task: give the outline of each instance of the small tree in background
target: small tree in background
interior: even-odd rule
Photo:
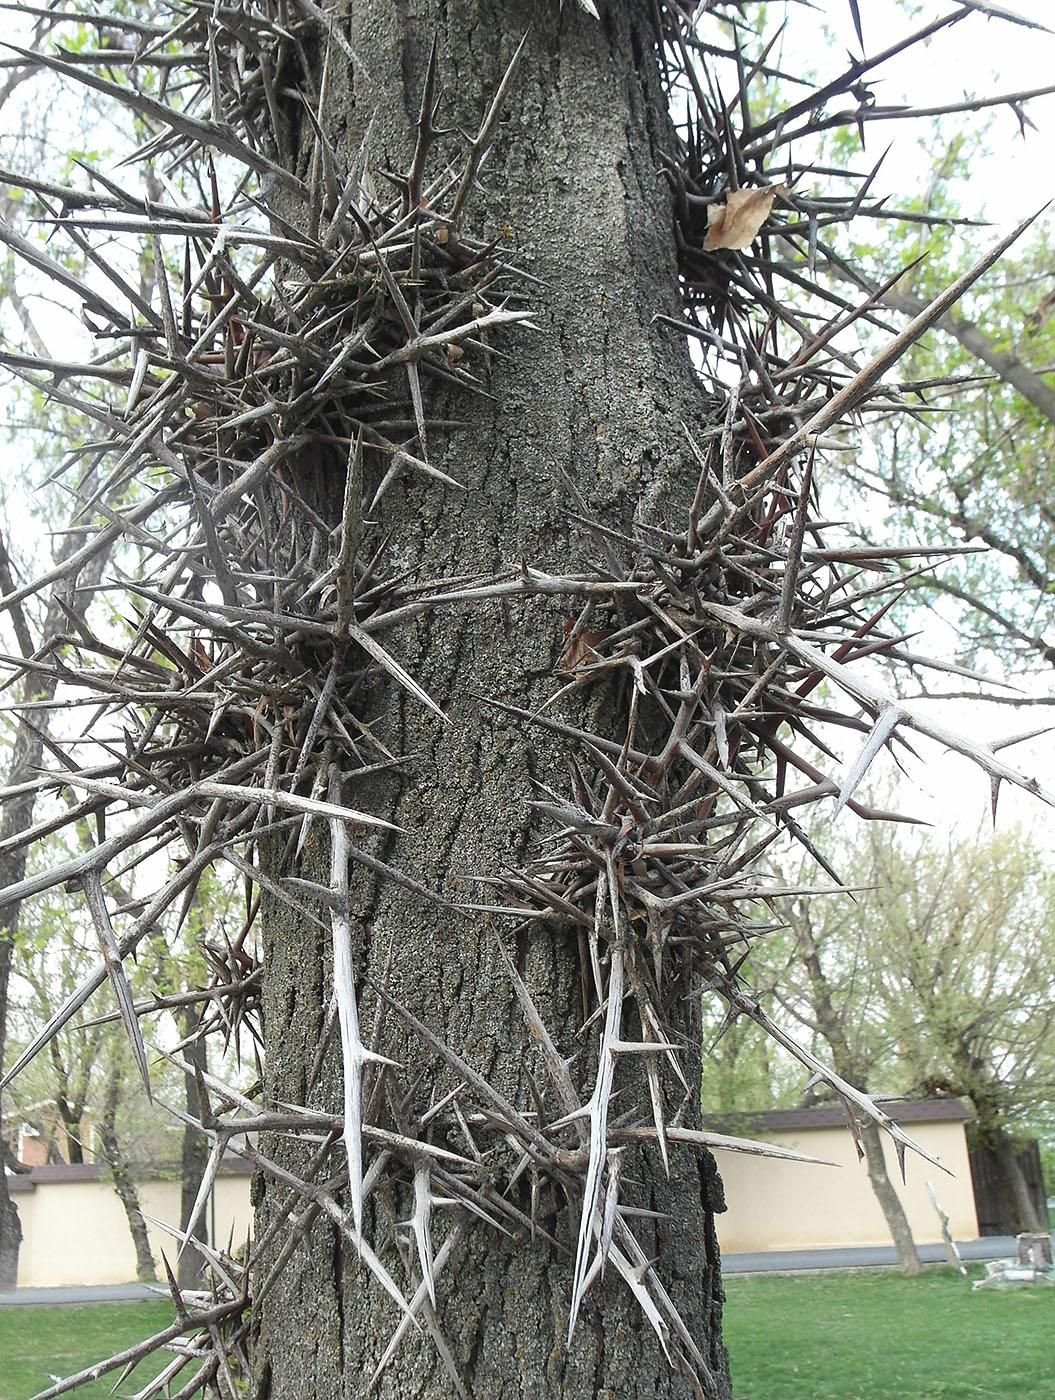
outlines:
[[[866,933],[871,960],[882,972],[885,1015],[897,1039],[902,1077],[911,1092],[952,1094],[969,1099],[976,1114],[968,1140],[994,1154],[1002,1181],[1007,1216],[1023,1230],[1046,1230],[1030,1195],[1016,1151],[1023,1132],[1049,1118],[1055,1098],[1055,1005],[1050,991],[1055,981],[1055,889],[1044,856],[1022,830],[1013,828],[998,835],[930,844],[912,852],[901,842],[869,833],[869,874],[876,887],[866,906]]]

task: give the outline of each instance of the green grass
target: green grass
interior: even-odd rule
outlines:
[[[164,1302],[49,1306],[0,1307],[0,1400],[25,1400],[52,1385],[52,1376],[66,1376],[117,1352],[168,1325],[173,1319],[172,1305]],[[120,1372],[116,1371],[72,1393],[83,1400],[105,1400]],[[140,1386],[161,1367],[148,1361],[135,1374]]]
[[[727,1279],[725,1335],[731,1358],[734,1395],[749,1400],[1015,1400],[1055,1400],[1055,1288],[971,1292],[969,1283],[948,1269],[928,1269],[919,1279],[905,1279],[891,1270]],[[24,1400],[50,1385],[50,1375],[69,1374],[166,1326],[172,1315],[168,1303],[0,1308],[0,1400]],[[117,1374],[74,1393],[88,1400],[104,1400]]]
[[[734,1396],[750,1400],[970,1400],[1044,1400],[1055,1397],[1055,1289],[1043,1287],[971,1292],[970,1283],[948,1268],[932,1268],[913,1280],[889,1270],[726,1279],[725,1338],[730,1354]],[[982,1276],[976,1267],[970,1278]]]

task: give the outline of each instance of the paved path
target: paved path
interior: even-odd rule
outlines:
[[[7,1292],[0,1292],[0,1307],[44,1304],[136,1302],[164,1300],[170,1297],[168,1290],[162,1285],[155,1286],[135,1283],[116,1285],[110,1285],[21,1288]]]
[[[722,1267],[726,1275],[772,1272],[796,1272],[833,1269],[866,1268],[895,1265],[896,1257],[892,1246],[731,1253],[723,1256]],[[23,1288],[0,1294],[0,1307],[68,1303],[110,1303],[122,1301],[154,1301],[170,1297],[165,1287],[133,1283],[120,1285],[76,1286],[44,1288]],[[961,1256],[967,1261],[1016,1256],[1015,1237],[987,1237],[958,1244]],[[921,1259],[926,1263],[945,1263],[945,1250],[940,1244],[918,1246]]]
[[[722,1270],[725,1275],[768,1272],[794,1272],[831,1269],[864,1268],[896,1265],[895,1249],[891,1246],[818,1249],[724,1254],[722,1258]],[[966,1262],[1016,1256],[1016,1239],[1010,1237],[988,1237],[957,1243],[961,1256]],[[947,1257],[942,1244],[922,1244],[917,1246],[922,1263],[945,1263]]]

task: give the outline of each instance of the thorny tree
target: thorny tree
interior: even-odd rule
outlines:
[[[1007,237],[869,363],[857,365],[838,333],[872,311],[812,285],[812,254],[827,222],[878,209],[852,180],[821,197],[796,153],[826,101],[845,99],[844,122],[864,121],[875,60],[853,60],[835,82],[755,121],[750,95],[769,58],[739,51],[733,3],[519,0],[366,0],[326,11],[310,0],[227,8],[186,1],[157,18],[93,17],[98,44],[54,47],[16,57],[125,102],[155,133],[141,152],[168,181],[160,200],[96,170],[78,190],[14,175],[91,264],[81,282],[53,266],[38,246],[3,235],[80,299],[101,346],[93,363],[7,362],[92,418],[95,437],[68,460],[94,538],[46,577],[7,593],[5,607],[64,580],[122,539],[142,564],[122,603],[131,631],[118,639],[76,606],[60,644],[15,664],[100,712],[93,748],[57,744],[38,789],[72,794],[71,814],[97,822],[92,850],[9,887],[0,904],[64,881],[82,888],[105,954],[98,971],[53,1019],[61,1023],[108,977],[147,1078],[150,1064],[121,964],[165,908],[185,908],[204,869],[222,860],[247,881],[245,929],[214,957],[201,1031],[263,1027],[263,1082],[254,1095],[198,1075],[200,1121],[212,1149],[199,1206],[227,1149],[257,1165],[257,1233],[246,1260],[209,1251],[214,1293],[178,1301],[173,1326],[112,1366],[188,1335],[158,1384],[235,1394],[242,1369],[259,1395],[729,1396],[712,1216],[722,1199],[697,1107],[700,995],[714,995],[785,1042],[740,977],[753,900],[777,895],[755,872],[756,859],[782,830],[812,849],[795,809],[841,792],[823,770],[817,730],[830,723],[866,736],[838,801],[869,817],[853,793],[876,751],[917,729],[969,753],[996,782],[1031,783],[989,749],[943,732],[884,687],[865,658],[899,659],[870,570],[913,559],[911,548],[843,548],[816,519],[810,469],[827,431],[888,390],[885,371],[1014,240]],[[171,844],[180,857],[145,907],[115,908],[109,873]],[[154,248],[158,296],[138,298],[98,239],[137,232]],[[858,1113],[908,1142],[867,1097],[799,1050]],[[991,8],[972,0],[921,29],[923,37]],[[704,348],[702,371],[686,350],[686,331]]]

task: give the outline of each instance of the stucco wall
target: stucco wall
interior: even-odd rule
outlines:
[[[858,1162],[850,1134],[842,1124],[753,1131],[747,1125],[732,1130],[837,1163],[833,1166],[792,1163],[721,1150],[716,1153],[729,1209],[716,1220],[720,1244],[725,1252],[890,1244],[889,1235],[862,1162]],[[44,1287],[68,1284],[127,1282],[135,1278],[135,1255],[123,1210],[111,1185],[91,1168],[37,1168],[32,1182],[11,1177],[24,1235],[20,1257],[19,1285]],[[906,1132],[950,1168],[951,1176],[911,1153],[906,1156],[907,1183],[902,1187],[895,1151],[886,1144],[889,1171],[903,1202],[917,1243],[940,1241],[940,1222],[925,1188],[928,1177],[933,1182],[957,1240],[975,1239],[978,1231],[962,1117],[952,1121],[905,1121]],[[247,1237],[252,1219],[248,1175],[223,1175],[215,1188],[215,1232],[224,1247],[233,1236],[235,1247]],[[165,1221],[179,1221],[179,1183],[174,1180],[142,1180],[137,1182],[144,1214]],[[174,1263],[179,1242],[147,1222],[157,1265],[163,1250]]]
[[[806,1165],[721,1150],[716,1153],[729,1209],[716,1220],[721,1250],[731,1252],[890,1244],[890,1235],[870,1185],[864,1163],[858,1162],[851,1134],[843,1125],[764,1133],[767,1141],[834,1162],[835,1166]],[[952,1171],[950,1176],[911,1152],[906,1155],[906,1183],[902,1185],[895,1152],[888,1141],[885,1145],[888,1170],[904,1206],[917,1244],[941,1240],[941,1224],[925,1187],[930,1178],[957,1240],[976,1239],[978,1231],[963,1122],[915,1122],[904,1125],[908,1134]]]
[[[22,1223],[23,1237],[19,1260],[18,1286],[31,1287],[129,1282],[137,1276],[135,1254],[124,1211],[110,1183],[103,1179],[70,1179],[37,1181],[28,1189],[16,1187],[14,1197]],[[235,1248],[246,1239],[253,1214],[249,1202],[249,1176],[220,1176],[214,1189],[216,1237],[225,1248],[233,1234]],[[177,1180],[138,1180],[137,1187],[143,1214],[165,1222],[179,1222],[180,1188]],[[180,1242],[148,1221],[148,1231],[159,1277],[164,1277],[161,1261],[162,1249],[174,1268]],[[208,1214],[211,1235],[213,1216]]]

